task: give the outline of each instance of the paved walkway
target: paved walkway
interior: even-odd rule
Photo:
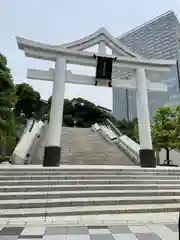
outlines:
[[[178,213],[159,213],[155,214],[149,213],[151,214],[135,214],[113,215],[85,216],[77,216],[52,218],[32,218],[10,219],[6,219],[0,218],[0,240],[15,240],[19,239],[24,240],[41,240],[39,239],[48,240],[178,240],[178,227],[177,223],[178,219]]]

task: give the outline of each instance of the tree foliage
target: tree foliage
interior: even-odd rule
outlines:
[[[152,126],[152,135],[153,145],[155,150],[160,151],[161,149],[165,149],[166,151],[166,162],[169,166],[170,164],[170,159],[169,154],[172,149],[179,149],[180,147],[180,134],[179,130],[180,122],[180,107],[178,106],[175,110],[170,107],[162,107],[158,109],[154,118],[154,122]]]
[[[136,130],[137,120],[135,117],[132,121],[128,121],[125,119],[119,120],[112,115],[108,114],[107,116],[110,120],[120,131],[123,135],[126,135],[130,138],[135,141],[137,141]]]
[[[78,127],[89,127],[94,123],[98,122],[101,123],[105,122],[105,118],[109,118],[121,132],[121,133],[126,135],[131,138],[131,139],[136,140],[135,133],[135,126],[137,122],[137,118],[132,121],[122,120],[120,121],[116,119],[112,115],[105,112],[102,108],[98,107],[94,104],[84,99],[80,98],[75,98],[71,100],[66,99],[64,100],[63,121],[64,125],[71,127],[75,125]],[[48,101],[49,107],[51,103],[51,96]],[[49,113],[46,117],[47,120],[49,116]]]
[[[14,86],[12,78],[11,71],[7,66],[7,61],[6,57],[1,54],[0,55],[0,155],[7,155],[12,153],[13,147],[15,147],[16,143],[16,135],[17,137],[16,125],[13,112],[13,108],[16,101],[15,91],[14,90]]]
[[[0,130],[3,131],[10,131],[9,121],[10,122],[11,122],[13,117],[12,111],[14,100],[14,87],[12,79],[11,71],[10,70],[7,66],[7,59],[1,53],[0,56]]]
[[[30,85],[26,83],[21,83],[23,84],[17,84],[15,87],[15,91],[17,98],[17,102],[15,106],[15,115],[17,116],[24,115],[26,119],[27,118],[31,118],[39,111],[40,105],[40,96],[39,92],[35,91]]]
[[[123,135],[126,135],[133,140],[137,141],[136,140],[135,127],[137,123],[137,119],[133,119],[132,121],[128,121],[124,119],[125,120],[118,121],[117,124],[118,129],[120,130]]]
[[[81,98],[75,98],[77,99],[72,99],[71,103],[72,105],[72,114],[73,118],[76,122],[77,127],[78,126],[85,127],[89,127],[93,124],[97,122],[98,123],[102,123],[105,119],[106,117],[105,112],[96,107],[96,105],[88,101]],[[65,110],[64,111],[65,113]]]
[[[75,98],[71,100],[65,99],[64,98],[63,118],[63,124],[67,126],[72,127],[75,125],[77,127],[89,127],[93,124],[97,122],[102,122],[105,120],[106,116],[105,112],[100,109],[94,104],[84,99],[80,98]],[[49,107],[51,103],[51,96],[48,101]]]
[[[153,123],[151,125],[151,130],[152,138],[153,148],[156,152],[160,152],[163,148],[166,152],[166,158],[164,162],[164,164],[169,165],[171,164],[170,155],[170,151],[174,149],[180,149],[180,106],[179,106],[175,109],[172,108],[168,106],[164,107],[160,107],[156,112]],[[138,126],[137,124],[135,128],[136,130],[136,137],[138,140],[139,136],[138,130]]]
[[[12,92],[14,87],[12,79],[11,71],[10,70],[7,66],[7,60],[5,56],[3,56],[0,52],[0,92],[5,91]]]
[[[102,109],[98,107],[94,104],[84,99],[80,98],[75,98],[71,100],[66,99],[64,100],[63,121],[63,123],[67,126],[72,127],[75,125],[78,127],[88,127],[97,122],[101,123],[105,122],[105,118],[109,118],[121,132],[122,134],[126,135],[131,138],[131,139],[136,140],[135,130],[135,126],[137,122],[137,118],[132,121],[122,120],[120,121],[118,120],[110,114],[108,114]],[[48,101],[49,107],[51,103],[51,96]],[[46,115],[46,119],[50,116],[48,114],[48,117]]]
[[[25,125],[26,118],[33,116],[34,112],[39,112],[40,106],[38,100],[40,99],[40,95],[38,92],[34,91],[32,87],[27,84],[18,84],[14,86],[12,78],[11,71],[7,66],[7,61],[6,57],[0,54],[0,155],[6,155],[11,154],[23,130],[23,125],[21,120],[20,122],[21,114],[25,115],[24,116],[23,122]]]

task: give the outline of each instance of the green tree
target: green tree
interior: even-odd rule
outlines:
[[[7,91],[12,92],[14,87],[12,79],[11,71],[7,66],[7,60],[5,56],[3,56],[0,52],[0,92],[2,92]]]
[[[72,99],[71,104],[73,108],[72,110],[72,114],[73,118],[76,122],[78,127],[89,127],[93,124],[97,122],[100,123],[104,122],[105,118],[106,120],[106,115],[104,111],[100,109],[94,104],[88,101],[81,98],[74,98],[76,99]]]
[[[102,122],[105,120],[106,116],[105,112],[100,109],[94,104],[84,99],[80,98],[75,98],[71,100],[65,99],[64,98],[63,118],[63,124],[70,127],[76,125],[76,127],[89,127],[93,124],[97,122]],[[48,101],[49,106],[49,110],[50,110],[51,100],[51,96]],[[45,117],[46,119],[49,118],[49,114],[48,113]]]
[[[166,151],[166,158],[165,163],[169,166],[171,162],[170,159],[170,151],[173,149],[180,148],[180,134],[179,130],[180,122],[180,110],[179,112],[180,107],[174,110],[170,107],[162,107],[158,109],[154,118],[154,122],[152,126],[152,134],[153,146],[155,150],[160,151],[161,149],[165,149]]]
[[[133,119],[132,121],[128,121],[124,119],[120,121],[116,121],[115,126],[116,124],[116,127],[120,130],[123,135],[127,135],[130,138],[135,141],[137,141],[136,131],[137,119]]]
[[[15,106],[15,115],[17,116],[24,115],[26,119],[27,118],[31,118],[39,111],[40,107],[40,93],[34,90],[30,85],[26,83],[21,83],[23,84],[17,84],[15,87],[15,92],[18,99],[17,98],[17,102]]]
[[[9,131],[14,129],[12,128],[10,129],[9,121],[10,122],[11,122],[13,118],[13,116],[12,109],[15,102],[14,87],[12,79],[11,71],[10,70],[7,66],[7,61],[6,57],[1,54],[0,55],[0,128],[1,132],[4,131]]]
[[[11,101],[8,97],[7,93],[5,92],[0,92],[0,130],[3,131],[7,131],[11,130],[9,129],[10,125],[9,127],[9,122],[11,122],[13,118],[13,114],[12,109],[13,106]]]
[[[5,131],[1,131],[0,134],[0,149],[1,155],[6,156],[8,155],[9,156],[11,155],[17,143],[17,139],[15,135],[10,132],[6,131],[5,133]]]
[[[73,112],[74,108],[73,109],[72,101],[71,101],[68,99],[64,99],[64,102],[63,115],[66,115],[71,116]]]
[[[72,117],[72,115],[64,115],[63,118],[63,125],[66,126],[70,127],[74,127],[75,123]]]

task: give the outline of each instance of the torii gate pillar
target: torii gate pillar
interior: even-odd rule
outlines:
[[[138,124],[139,132],[140,148],[139,155],[140,159],[140,163],[142,167],[147,167],[151,166],[152,167],[156,167],[156,160],[154,152],[152,146],[151,130],[150,125],[150,121],[148,104],[147,87],[147,81],[144,68],[137,68],[136,71],[136,79],[137,87],[136,96],[137,106]]]
[[[48,133],[47,144],[45,148],[43,164],[43,166],[59,166],[60,162],[61,152],[60,141],[61,143],[62,122],[63,111],[64,99],[65,86],[66,76],[66,59],[62,56],[58,57],[55,63],[55,68],[54,77],[53,88],[51,105],[50,116],[49,126]]]

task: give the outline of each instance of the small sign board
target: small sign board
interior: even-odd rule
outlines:
[[[110,58],[97,56],[97,60],[96,73],[96,78],[95,85],[102,86],[112,87],[111,83],[112,77],[112,70],[113,58]]]

